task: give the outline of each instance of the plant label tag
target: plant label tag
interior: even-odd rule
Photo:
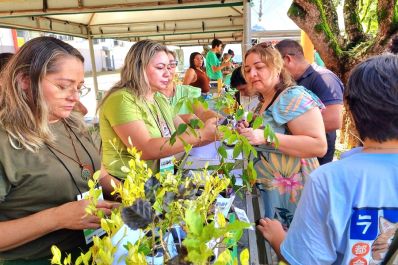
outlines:
[[[229,198],[224,198],[223,196],[219,195],[216,200],[216,201],[215,205],[224,216],[225,217],[227,217],[230,209],[235,198],[235,195],[234,195]]]
[[[234,206],[234,210],[236,214],[238,219],[241,221],[248,223],[251,223],[245,211],[242,209],[235,207]],[[247,229],[253,230],[255,229],[251,226]]]
[[[96,236],[101,236],[105,234],[106,232],[101,228],[97,228],[99,229],[84,229],[83,232],[85,239],[86,244],[90,244],[93,240],[93,237]],[[87,198],[89,193],[88,191],[82,194],[78,194],[77,196],[77,200],[81,200]],[[101,190],[101,195],[99,196],[99,200],[103,200],[103,197],[102,188],[98,188]]]
[[[174,164],[173,162],[174,158],[173,156],[169,156],[169,157],[162,158],[160,159],[160,163],[159,172],[161,173],[165,173],[169,172],[173,174],[174,172]]]

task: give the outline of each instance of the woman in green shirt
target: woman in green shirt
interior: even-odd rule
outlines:
[[[166,89],[169,83],[170,71],[169,60],[167,54],[167,48],[151,40],[144,40],[134,44],[129,51],[125,59],[125,63],[121,70],[121,80],[112,87],[100,105],[100,132],[103,144],[103,157],[102,161],[109,174],[123,180],[125,176],[121,169],[133,157],[127,152],[126,147],[135,146],[142,154],[141,158],[147,161],[148,165],[154,172],[163,171],[161,165],[165,166],[163,159],[170,161],[169,157],[181,152],[184,150],[183,142],[178,139],[172,146],[169,142],[169,138],[174,132],[176,127],[183,122],[178,116],[173,117],[172,108],[164,96],[157,93]],[[208,143],[216,139],[216,119],[207,121],[204,128],[198,130],[199,138],[185,133],[180,137],[187,143],[197,145]],[[166,169],[170,169],[170,164],[166,164]],[[115,146],[119,149],[115,151]]]

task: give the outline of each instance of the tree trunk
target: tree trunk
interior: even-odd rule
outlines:
[[[341,78],[342,82],[346,85],[350,71],[355,65],[371,56],[379,54],[385,51],[393,35],[398,32],[398,7],[397,0],[378,0],[377,5],[377,12],[378,30],[376,36],[369,36],[364,31],[359,18],[359,0],[345,0],[344,10],[345,26],[344,33],[346,37],[344,38],[338,26],[336,7],[334,5],[334,0],[293,0],[288,12],[288,16],[305,32],[306,32],[328,68]],[[357,139],[350,133],[355,131],[354,125],[350,122],[349,115],[345,112],[343,122],[341,139],[345,142],[347,146],[353,146],[357,143]]]

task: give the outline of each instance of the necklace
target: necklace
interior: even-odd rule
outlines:
[[[62,161],[52,150],[56,151],[61,154],[70,159],[79,165],[81,169],[81,175],[82,179],[86,181],[93,176],[94,168],[94,163],[91,156],[88,151],[80,140],[72,129],[64,123],[63,123],[68,134],[68,136],[72,144],[73,149],[76,157],[76,159],[60,150],[51,145],[47,145],[51,152],[56,156],[58,160],[62,162]],[[79,157],[75,146],[74,141],[71,135],[71,131],[73,133],[76,139],[77,139],[88,155],[91,161],[92,166],[85,164],[82,163]],[[69,173],[71,174],[71,173],[68,168],[66,168]],[[66,167],[67,166],[63,163],[64,167]],[[71,175],[72,178],[74,182],[74,179],[72,175]]]

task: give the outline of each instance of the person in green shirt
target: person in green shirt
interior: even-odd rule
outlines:
[[[221,63],[219,59],[217,57],[216,53],[220,53],[222,50],[222,41],[218,39],[214,39],[212,42],[212,49],[207,53],[206,58],[206,73],[211,80],[216,81],[220,79],[222,79],[223,75],[222,76],[222,71],[225,67],[229,67],[233,64],[230,61]]]
[[[169,84],[166,90],[160,92],[167,98],[170,104],[174,107],[181,101],[183,102],[180,108],[176,111],[174,111],[174,115],[179,115],[182,120],[187,123],[192,119],[198,118],[205,122],[209,119],[214,118],[220,118],[220,116],[215,112],[211,110],[205,109],[201,103],[197,102],[192,106],[193,113],[189,109],[186,101],[190,101],[192,99],[196,99],[200,98],[201,94],[201,89],[193,86],[176,84],[175,82],[176,68],[178,63],[176,60],[176,55],[174,51],[169,50],[168,53],[170,72]]]
[[[198,137],[185,133],[180,135],[183,140],[178,139],[172,146],[168,140],[175,130],[183,121],[177,116],[173,117],[172,108],[164,96],[156,92],[166,91],[169,81],[171,68],[167,54],[167,48],[151,40],[144,40],[136,43],[131,47],[125,59],[125,63],[121,70],[121,79],[109,91],[99,106],[100,132],[103,145],[103,154],[102,161],[106,170],[110,174],[109,181],[113,177],[123,180],[126,174],[121,169],[132,158],[126,149],[133,146],[142,152],[141,159],[146,161],[154,173],[163,171],[162,165],[168,167],[171,163],[164,163],[165,159],[169,161],[171,156],[184,151],[183,141],[194,146],[207,143],[216,140],[216,119],[206,121],[204,128],[197,130]]]

